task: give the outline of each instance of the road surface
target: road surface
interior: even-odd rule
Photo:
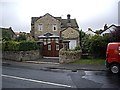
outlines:
[[[4,65],[2,68],[2,84],[3,88],[113,88],[120,88],[120,75],[114,75],[105,71],[85,71],[81,70],[77,71],[65,70],[59,70],[55,69],[51,70],[41,70],[33,68],[20,67],[9,65]]]

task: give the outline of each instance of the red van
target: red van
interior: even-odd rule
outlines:
[[[116,74],[120,72],[120,42],[117,42],[113,43],[109,43],[107,47],[106,56],[106,66],[112,73],[116,73]]]

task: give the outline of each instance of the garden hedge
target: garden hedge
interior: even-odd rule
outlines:
[[[2,50],[5,51],[24,51],[35,50],[39,49],[39,45],[38,47],[37,42],[33,41],[23,41],[19,42],[15,41],[6,41],[2,43]]]

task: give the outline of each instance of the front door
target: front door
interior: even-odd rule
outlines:
[[[43,56],[50,57],[58,57],[59,55],[59,51],[62,47],[62,44],[59,43],[59,39],[57,38],[52,38],[51,40],[50,38],[50,43],[48,43],[45,45],[43,45]]]

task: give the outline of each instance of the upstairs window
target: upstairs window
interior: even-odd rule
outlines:
[[[57,25],[55,23],[53,26],[53,31],[57,31]]]
[[[42,31],[43,27],[43,25],[41,24],[38,25],[38,30],[41,31]]]

